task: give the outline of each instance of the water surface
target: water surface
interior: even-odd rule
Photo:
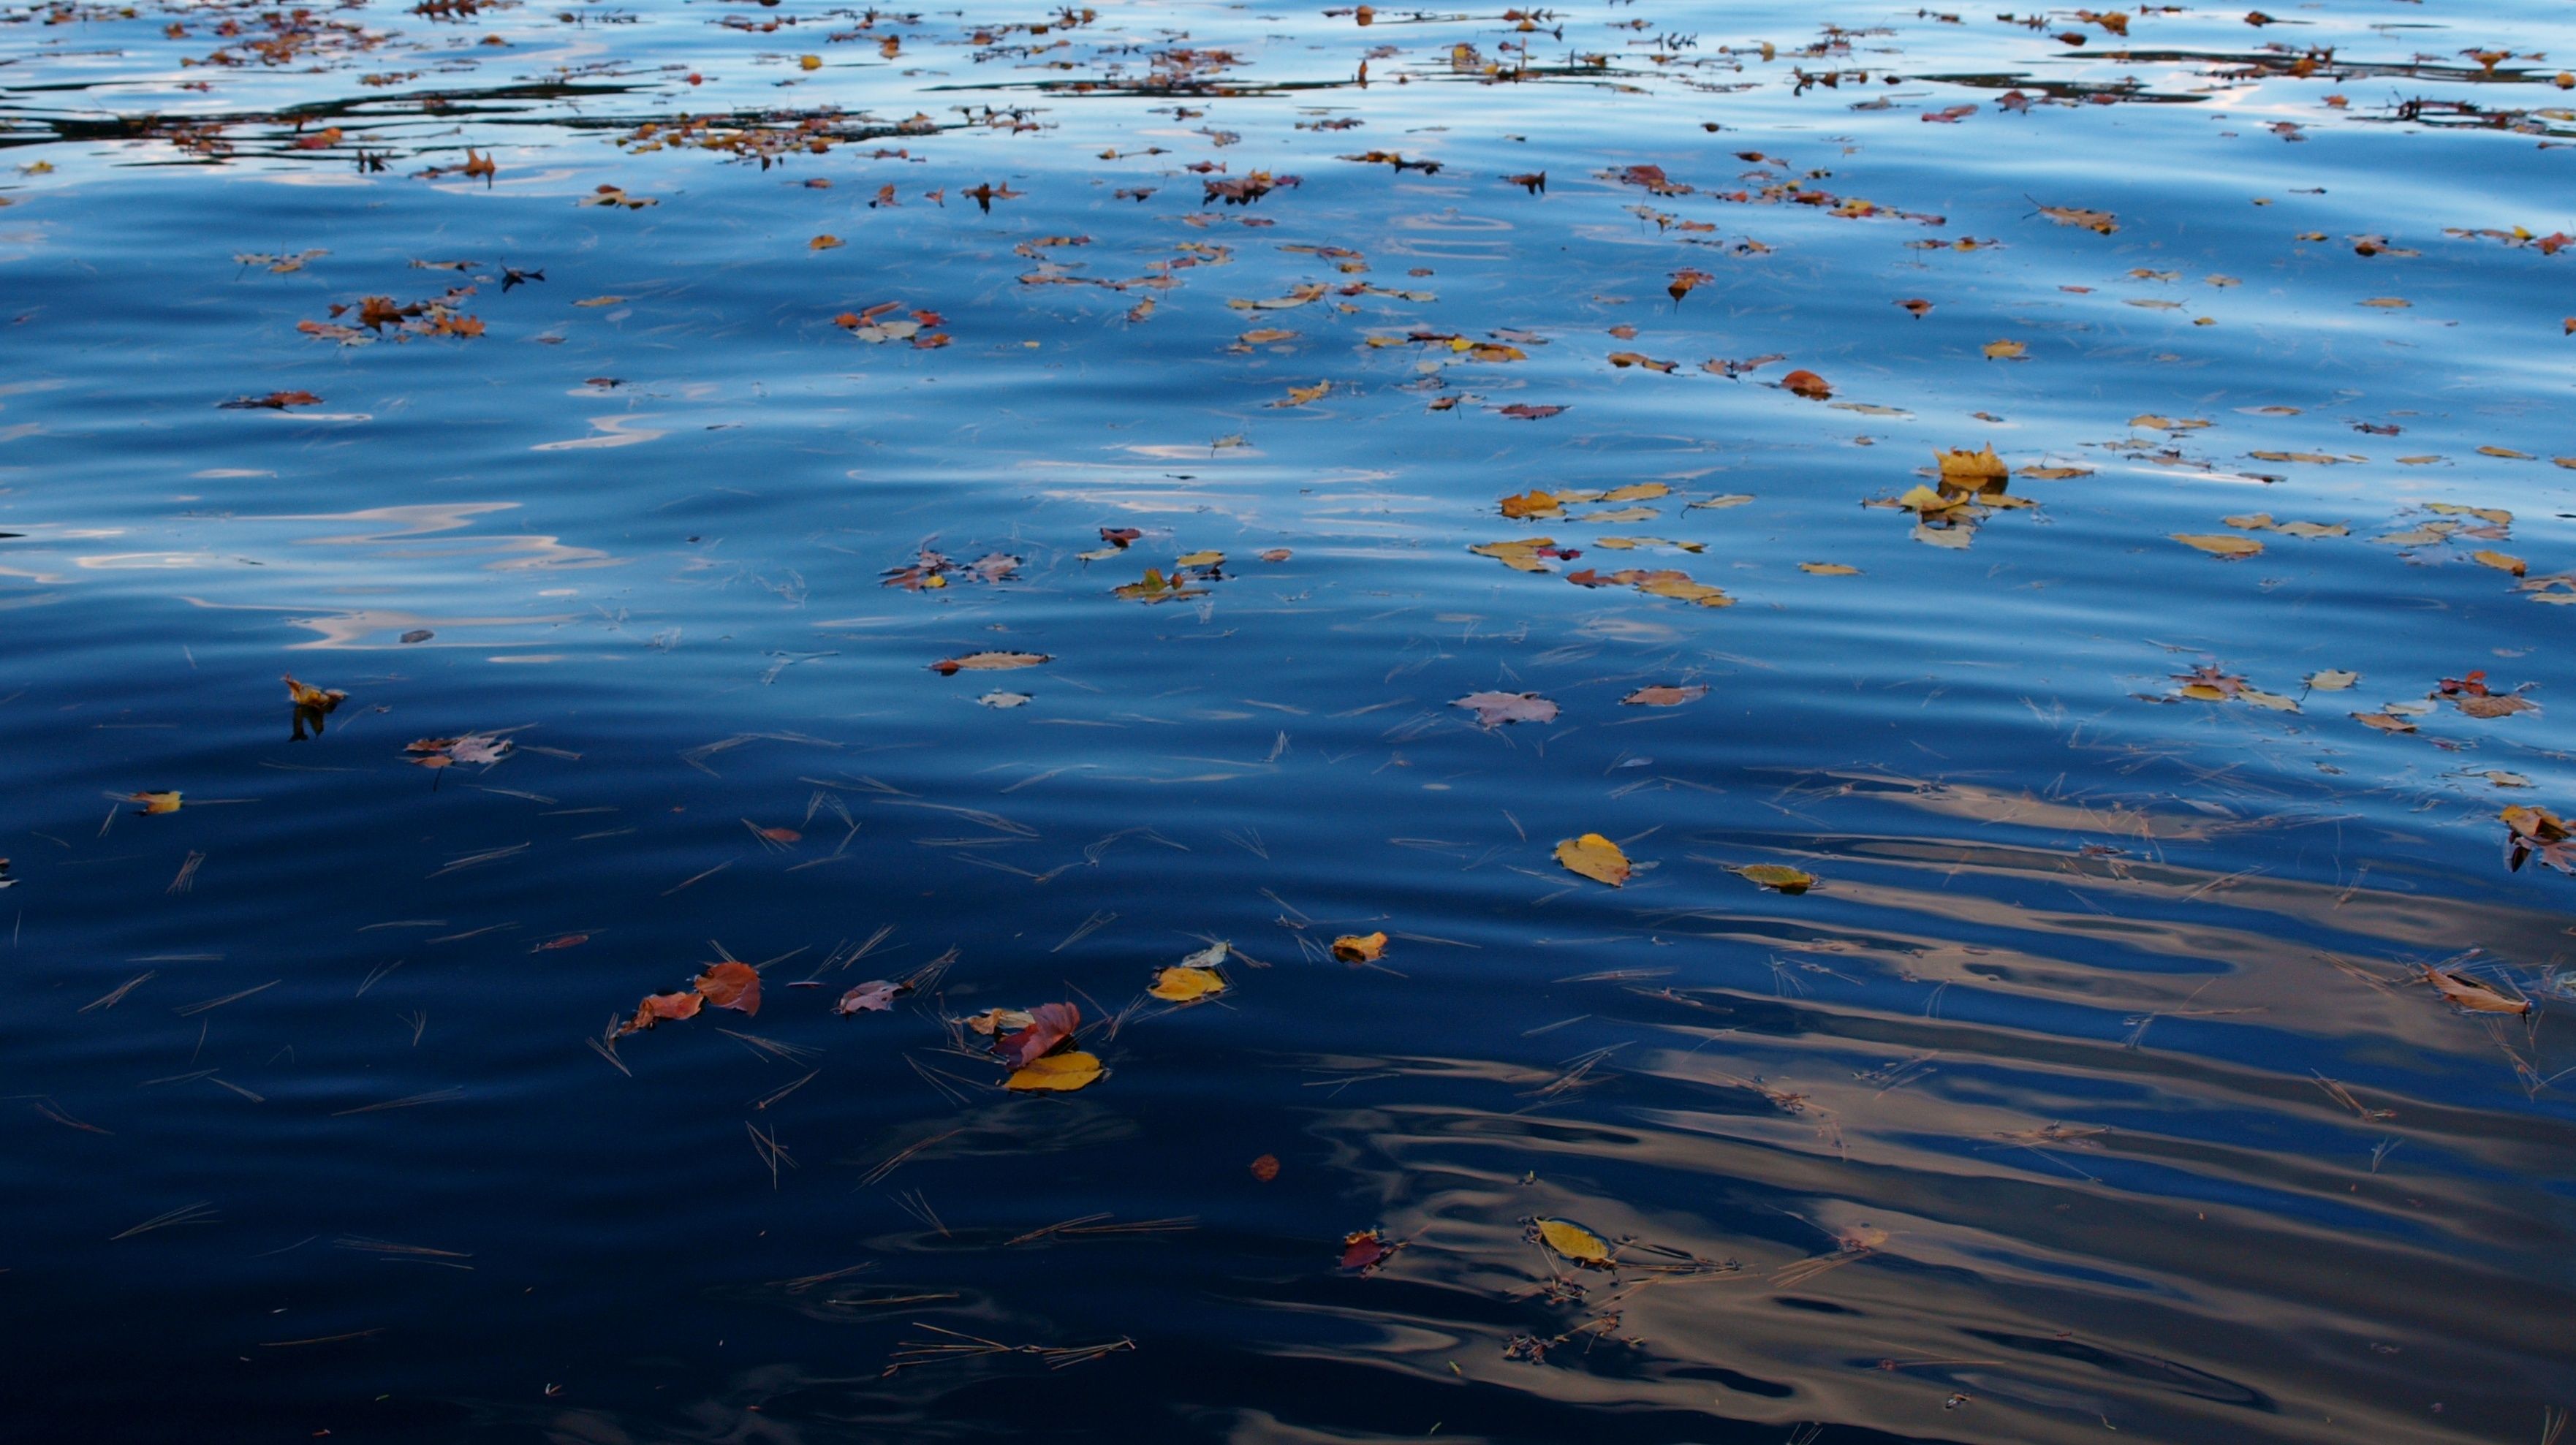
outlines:
[[[1156,4],[909,13],[783,4],[432,4],[21,6],[0,13],[0,610],[6,835],[10,1413],[21,1439],[735,1441],[2531,1441],[2576,1406],[2567,899],[2547,819],[2576,798],[2561,681],[2571,515],[2573,27],[2539,6],[2378,3],[2031,16],[1751,4],[1492,13]],[[1068,1002],[1104,1075],[1078,1092],[1016,1092],[969,1017]],[[761,1004],[618,1034],[638,1005],[729,959],[760,970]],[[1183,1006],[1146,995],[1160,971],[1221,940],[1223,992]],[[1634,869],[1615,887],[1562,867],[1557,845],[1597,833]],[[347,695],[305,739],[280,674]],[[833,1001],[875,979],[915,987],[849,1018]],[[935,669],[989,651],[1045,657],[1013,671]],[[1481,727],[1479,692],[1533,716]]]

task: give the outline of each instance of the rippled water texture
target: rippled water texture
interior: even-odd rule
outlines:
[[[2534,1442],[2576,1406],[2575,999],[2570,624],[2576,27],[2558,6],[2494,1],[2016,14],[1709,4],[1470,14],[1178,3],[906,13],[755,3],[359,4],[310,11],[149,1],[0,11],[0,756],[10,1438],[36,1442],[505,1441]],[[1017,1077],[972,1022],[1050,1004],[1080,1028]]]

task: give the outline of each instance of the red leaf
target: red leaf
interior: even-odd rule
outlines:
[[[1023,1068],[1071,1036],[1080,1023],[1079,1007],[1068,1002],[1043,1005],[1031,1011],[1031,1025],[997,1040],[991,1050],[1014,1068]]]

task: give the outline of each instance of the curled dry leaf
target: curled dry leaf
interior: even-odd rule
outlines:
[[[1345,935],[1335,938],[1331,945],[1331,952],[1336,959],[1348,963],[1363,963],[1376,961],[1383,955],[1388,943],[1388,935],[1381,930],[1365,935]]]
[[[1798,369],[1790,372],[1781,379],[1779,385],[1792,393],[1808,399],[1822,400],[1830,398],[1833,393],[1830,384],[1814,371]]]
[[[875,980],[857,985],[845,992],[833,1007],[837,1015],[848,1016],[865,1011],[891,1011],[893,999],[909,990],[909,984],[886,980]]]
[[[164,814],[177,811],[181,807],[182,795],[177,791],[146,791],[124,795],[123,799],[140,805],[139,811],[144,814]]]
[[[1077,1006],[1069,1002],[1045,1004],[1029,1012],[1027,1024],[992,1044],[992,1051],[1015,1068],[1024,1068],[1070,1037],[1080,1026],[1080,1013]]]
[[[1738,875],[1767,889],[1790,895],[1804,894],[1818,881],[1810,874],[1791,866],[1772,864],[1753,864],[1733,869]]]
[[[944,676],[953,675],[962,670],[1007,670],[1038,666],[1053,660],[1051,655],[1008,651],[987,651],[941,660],[930,665],[930,669]]]
[[[1479,725],[1489,730],[1504,724],[1526,721],[1543,723],[1555,720],[1559,713],[1559,705],[1534,693],[1479,692],[1454,700],[1450,705],[1475,711]]]
[[[1250,1163],[1249,1170],[1255,1179],[1264,1183],[1272,1182],[1278,1176],[1281,1166],[1275,1155],[1265,1154]]]
[[[1632,871],[1632,864],[1615,842],[1598,833],[1587,833],[1575,838],[1560,841],[1554,852],[1555,859],[1569,871],[1613,887],[1623,887]]]
[[[641,1001],[637,1014],[617,1031],[622,1035],[649,1029],[664,1020],[684,1020],[696,1016],[705,1003],[704,995],[694,991],[681,991],[671,993],[648,996]]]
[[[2432,986],[2448,1003],[2466,1012],[2528,1015],[2534,1007],[2531,1000],[2509,994],[2484,981],[2465,974],[2428,966],[2417,981]]]
[[[1078,1090],[1098,1080],[1103,1072],[1100,1060],[1090,1053],[1076,1050],[1038,1058],[1014,1071],[1005,1082],[1006,1089],[1021,1092]]]

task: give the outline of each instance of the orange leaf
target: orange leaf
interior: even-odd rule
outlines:
[[[761,982],[758,972],[749,965],[737,962],[725,962],[708,966],[695,981],[695,989],[708,1003],[720,1008],[734,1009],[755,1016],[760,1006]]]

